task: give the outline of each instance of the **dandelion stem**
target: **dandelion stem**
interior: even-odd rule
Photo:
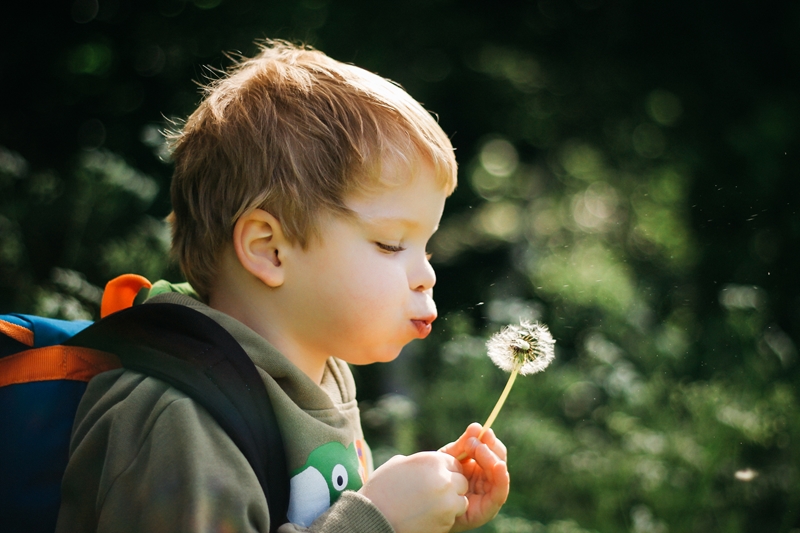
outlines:
[[[519,364],[513,370],[505,387],[498,401],[479,434],[478,439],[481,439],[486,431],[491,427],[504,404],[512,388],[519,371]]]
[[[494,422],[505,402],[512,388],[521,365],[516,365],[511,373],[507,383],[499,399],[483,427],[477,438],[480,441],[485,433],[491,426]],[[457,461],[462,461],[467,458],[467,453],[465,452],[457,457]]]

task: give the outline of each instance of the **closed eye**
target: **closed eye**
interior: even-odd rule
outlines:
[[[383,251],[388,252],[394,253],[403,251],[407,248],[397,245],[391,245],[379,242],[374,243]]]

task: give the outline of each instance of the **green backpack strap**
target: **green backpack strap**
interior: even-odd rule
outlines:
[[[236,340],[222,327],[204,314],[185,306],[166,303],[150,303],[129,308],[110,315],[77,334],[65,344],[86,347],[116,354],[124,367],[162,380],[186,394],[207,410],[243,453],[255,472],[269,504],[271,532],[286,522],[289,498],[289,479],[282,440],[269,396],[253,362]]]

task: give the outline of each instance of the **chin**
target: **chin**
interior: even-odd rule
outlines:
[[[387,363],[395,360],[400,354],[403,346],[398,347],[387,348],[377,352],[369,351],[361,353],[358,357],[352,358],[347,358],[346,362],[356,365],[365,365],[375,363]]]

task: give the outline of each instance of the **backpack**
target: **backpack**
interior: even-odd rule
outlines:
[[[289,481],[282,441],[269,397],[253,362],[231,335],[213,320],[197,311],[177,304],[159,303],[131,306],[140,289],[150,287],[149,281],[139,276],[126,275],[109,282],[104,293],[100,321],[66,321],[19,314],[0,315],[0,532],[53,532],[60,503],[60,484],[68,459],[70,437],[77,407],[89,380],[95,375],[121,366],[163,380],[187,395],[206,409],[237,446],[251,465],[269,502],[271,531],[286,522],[289,493]]]

